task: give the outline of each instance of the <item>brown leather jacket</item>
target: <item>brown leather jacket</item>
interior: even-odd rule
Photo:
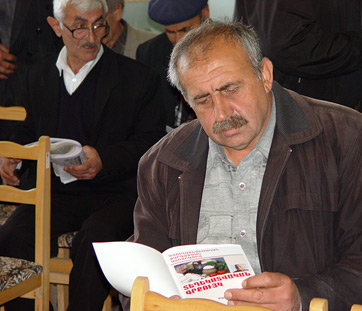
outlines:
[[[362,160],[362,115],[349,108],[300,96],[293,92],[284,90],[276,82],[273,87],[276,103],[276,128],[263,181],[259,204],[257,222],[257,239],[260,262],[263,271],[282,272],[293,278],[302,296],[303,308],[307,311],[311,297],[324,297],[329,299],[329,310],[349,310],[352,303],[362,303]],[[149,245],[161,251],[175,245],[196,243],[198,221],[208,150],[208,139],[197,120],[173,131],[149,150],[140,161],[138,179],[139,198],[135,210],[135,241]]]

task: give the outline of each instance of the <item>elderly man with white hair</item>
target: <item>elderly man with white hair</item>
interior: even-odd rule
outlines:
[[[137,196],[136,187],[137,164],[144,152],[163,136],[165,127],[161,102],[158,93],[159,76],[147,67],[135,61],[113,52],[101,43],[110,28],[106,23],[107,5],[105,0],[54,0],[54,17],[49,17],[48,22],[58,37],[62,37],[64,46],[62,50],[30,68],[26,80],[27,91],[25,105],[27,112],[27,120],[16,128],[13,140],[23,144],[35,141],[42,135],[73,139],[81,142],[86,159],[83,164],[66,166],[65,171],[74,176],[76,181],[64,184],[53,173],[51,188],[51,252],[54,257],[57,252],[57,237],[65,232],[79,231],[73,240],[71,255],[73,263],[70,279],[69,311],[80,310],[101,310],[110,287],[99,266],[92,247],[93,241],[125,240],[133,231],[133,207]],[[34,259],[34,212],[32,206],[19,206],[0,231],[0,254],[30,260]],[[34,168],[30,163],[23,163],[21,175],[15,174],[16,159],[4,159],[0,160],[0,174],[5,183],[26,188],[33,184]],[[32,310],[32,300],[16,299],[5,305],[6,310]]]

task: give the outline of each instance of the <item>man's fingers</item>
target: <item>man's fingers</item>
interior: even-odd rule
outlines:
[[[13,63],[9,62],[5,60],[1,60],[0,58],[0,73],[4,74],[8,74],[13,73],[16,68],[16,65]]]
[[[254,276],[250,277],[245,280],[244,280],[242,284],[243,288],[250,288],[273,287],[277,287],[281,285],[282,283],[286,281],[286,278],[284,278],[284,275],[277,273],[263,272],[265,273],[258,274]]]
[[[269,289],[263,288],[254,288],[252,289],[231,289],[225,292],[225,298],[234,303],[231,303],[237,305],[248,304],[270,304],[274,302],[274,294],[272,290],[268,288]]]
[[[1,44],[0,45],[0,78],[3,79],[7,79],[6,75],[13,73],[16,68],[16,63],[15,65],[16,60],[16,56],[10,53],[8,48]]]
[[[298,290],[293,281],[286,275],[279,273],[266,272],[249,278],[243,281],[243,289],[230,289],[225,292],[225,297],[230,305],[243,305],[248,304],[252,305],[254,304],[263,306],[274,310],[283,311],[298,310],[300,306],[300,299]]]

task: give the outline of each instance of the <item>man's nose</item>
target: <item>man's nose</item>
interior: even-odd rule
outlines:
[[[233,110],[230,104],[227,100],[218,94],[212,96],[213,103],[215,122],[220,122],[226,120],[233,112]]]
[[[91,28],[89,30],[88,36],[85,38],[88,42],[93,43],[96,41],[96,36],[94,32],[94,30],[95,29]]]

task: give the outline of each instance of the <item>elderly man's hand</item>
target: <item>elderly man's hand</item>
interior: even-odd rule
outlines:
[[[96,149],[90,146],[84,146],[83,149],[85,155],[87,159],[88,160],[84,163],[79,165],[65,166],[64,170],[75,177],[80,180],[89,180],[95,178],[95,177],[99,172],[102,168],[102,162],[100,157]]]
[[[265,307],[275,311],[296,311],[300,310],[300,298],[298,290],[291,278],[286,275],[279,273],[264,272],[249,278],[243,281],[243,289],[230,289],[225,292],[225,297],[230,305],[256,305]]]
[[[17,165],[21,160],[9,158],[6,158],[0,157],[0,173],[3,183],[9,185],[14,186],[18,186],[20,181],[19,179],[14,173]]]
[[[7,75],[12,74],[16,68],[15,62],[16,60],[16,56],[15,56],[9,52],[9,49],[5,46],[1,44],[0,45],[0,79],[8,79]]]

